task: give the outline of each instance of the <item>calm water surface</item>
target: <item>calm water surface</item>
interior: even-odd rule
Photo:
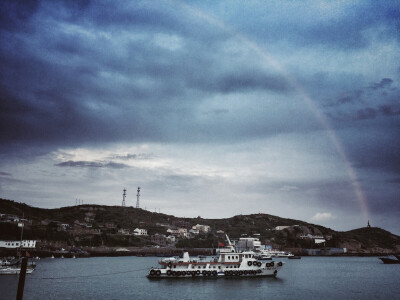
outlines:
[[[400,299],[400,265],[384,265],[377,257],[304,257],[300,260],[281,259],[287,263],[276,278],[244,278],[218,279],[212,278],[149,280],[145,276],[149,267],[157,265],[157,257],[97,257],[95,258],[65,259],[43,259],[37,262],[37,268],[32,274],[27,275],[24,294],[24,299]],[[0,299],[15,299],[18,282],[18,276],[12,275],[1,275],[0,280]]]

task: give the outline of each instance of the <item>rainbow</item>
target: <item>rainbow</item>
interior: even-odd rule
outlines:
[[[369,219],[368,204],[363,192],[355,170],[349,160],[344,147],[324,113],[318,107],[315,102],[307,93],[304,89],[288,71],[284,69],[280,63],[254,42],[246,36],[224,23],[209,14],[204,13],[203,11],[188,4],[177,1],[173,1],[197,18],[203,19],[234,37],[243,44],[252,50],[274,68],[286,79],[288,83],[301,97],[307,106],[327,133],[327,135],[345,164],[346,170],[351,182],[358,203],[365,219]]]

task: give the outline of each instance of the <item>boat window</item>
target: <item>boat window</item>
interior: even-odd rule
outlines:
[[[221,269],[221,266],[218,266],[218,269]]]
[[[230,259],[230,256],[228,256],[228,259]]]
[[[174,265],[174,268],[176,268],[176,265]]]

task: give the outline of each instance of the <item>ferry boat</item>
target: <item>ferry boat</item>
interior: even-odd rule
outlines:
[[[217,278],[222,277],[250,277],[277,276],[278,272],[282,267],[284,262],[267,261],[267,262],[256,259],[254,252],[250,251],[238,253],[220,253],[219,256],[212,258],[208,260],[204,259],[191,259],[188,252],[184,252],[183,258],[171,258],[160,260],[158,264],[162,267],[156,268],[152,268],[147,276],[149,278],[174,278],[209,277],[213,277]]]

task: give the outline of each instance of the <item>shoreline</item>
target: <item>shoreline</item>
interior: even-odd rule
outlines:
[[[200,255],[209,256],[216,255],[215,249],[211,248],[154,248],[142,247],[144,248],[136,247],[134,248],[130,247],[83,247],[81,251],[77,251],[63,250],[65,251],[46,249],[23,249],[22,252],[28,252],[30,257],[34,258],[37,257],[41,258],[52,257],[59,258],[62,256],[65,258],[71,258],[75,256],[76,258],[91,257],[111,257],[126,256],[149,257],[165,257],[180,256],[185,251],[189,252],[189,256],[196,256]],[[307,257],[366,257],[372,257],[387,256],[400,253],[347,253],[327,255],[308,255],[299,253],[298,256]],[[16,256],[16,249],[4,249],[0,249],[0,257]]]

